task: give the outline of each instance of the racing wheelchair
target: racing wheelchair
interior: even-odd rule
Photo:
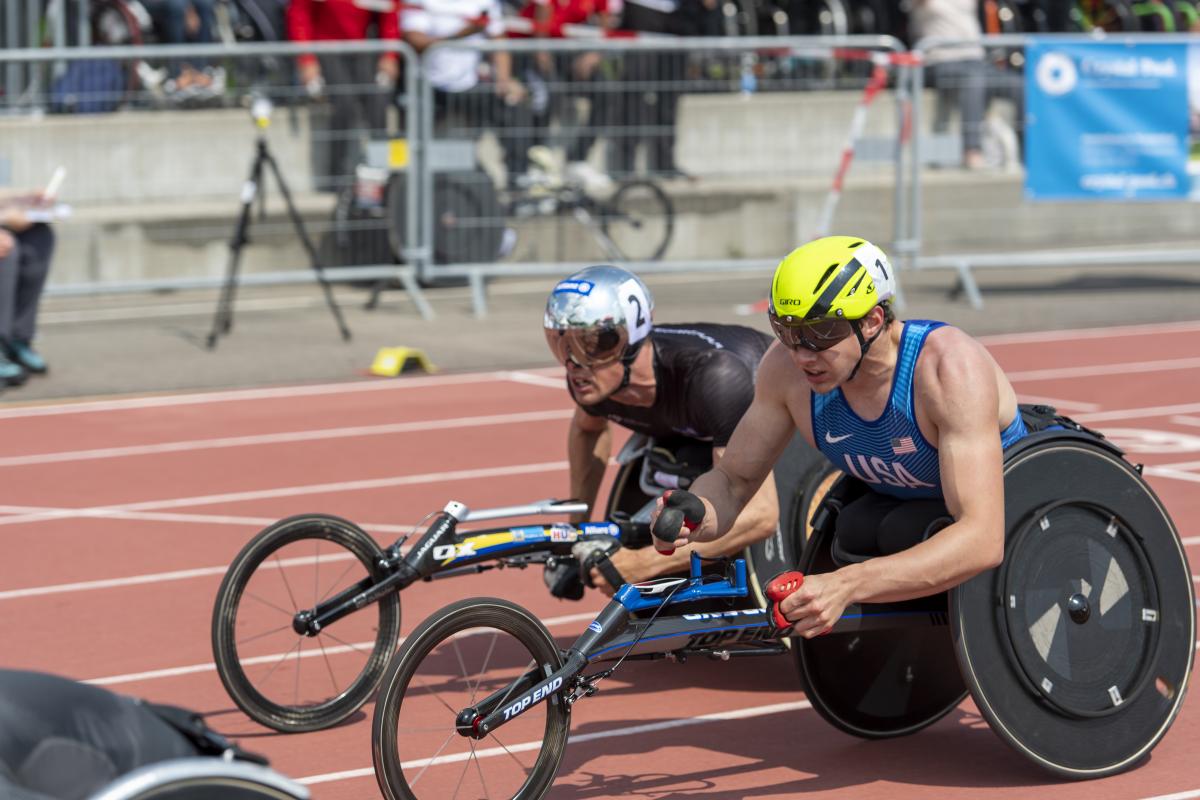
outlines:
[[[526,505],[474,511],[455,501],[436,514],[409,548],[406,534],[385,548],[352,521],[324,514],[299,515],[279,521],[256,535],[232,561],[218,590],[211,623],[212,648],[218,675],[235,704],[256,722],[282,732],[303,732],[331,727],[357,711],[375,692],[401,633],[400,592],[415,583],[499,569],[543,565],[545,583],[556,596],[578,599],[584,594],[580,576],[603,564],[616,545],[649,545],[649,518],[654,499],[666,488],[686,488],[692,479],[711,467],[711,447],[684,449],[680,442],[657,442],[635,435],[618,454],[618,469],[601,523],[525,525],[459,532],[458,523],[520,516],[573,514],[588,510],[584,503],[548,500]],[[759,575],[770,576],[795,560],[788,519],[806,519],[813,495],[806,473],[818,468],[819,456],[809,448],[792,446],[776,476],[783,507],[781,530],[772,538],[754,545],[746,552]],[[751,572],[751,601],[759,608],[761,588]]]
[[[828,635],[792,643],[808,698],[823,717],[849,733],[873,739],[913,733],[941,718],[970,694],[997,734],[1029,759],[1062,777],[1096,778],[1128,769],[1149,753],[1166,732],[1182,705],[1194,659],[1195,611],[1191,574],[1178,533],[1158,498],[1117,448],[1095,433],[1059,417],[1052,429],[1033,433],[1006,452],[1004,461],[1006,546],[1002,564],[943,594],[907,602],[850,606]],[[624,586],[571,647],[562,650],[535,616],[510,602],[488,598],[462,600],[433,614],[404,641],[384,676],[371,727],[377,781],[388,800],[441,797],[456,787],[482,783],[491,797],[540,798],[548,791],[565,751],[573,705],[596,692],[624,659],[705,656],[722,660],[787,653],[781,633],[764,610],[744,604],[750,591],[743,561],[734,561],[724,576],[705,576],[694,557],[691,577]],[[851,488],[843,478],[817,512],[812,539],[802,548],[801,571],[817,572],[834,568],[836,502]],[[729,610],[688,612],[689,602],[727,600]]]

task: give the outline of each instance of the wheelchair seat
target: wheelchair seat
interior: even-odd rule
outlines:
[[[124,775],[106,787],[92,794],[87,800],[308,800],[311,794],[305,787],[265,767],[250,763],[207,757],[194,757],[169,760],[146,765]]]

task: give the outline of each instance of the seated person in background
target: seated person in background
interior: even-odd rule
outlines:
[[[155,705],[50,674],[0,669],[0,796],[6,800],[44,800],[88,797],[137,767],[171,759],[201,756],[225,757],[265,764],[267,760],[244,751],[207,728],[200,716],[181,708]]]
[[[29,198],[0,199],[0,385],[16,386],[24,383],[29,373],[41,374],[47,371],[47,362],[32,348],[39,305],[55,247],[55,234],[48,224],[31,222],[29,208],[37,203],[28,203]]]
[[[845,506],[837,517],[836,542],[854,558],[835,571],[823,574],[785,573],[774,581],[775,623],[809,639],[830,629],[850,603],[903,601],[942,592],[1001,562],[1004,551],[1003,450],[1028,434],[1011,384],[984,346],[957,328],[927,320],[897,321],[890,306],[896,280],[884,253],[863,239],[832,235],[795,249],[779,264],[772,282],[769,316],[777,338],[759,368],[754,400],[714,470],[698,478],[687,493],[673,492],[665,499],[695,524],[694,530],[683,529],[677,543],[720,541],[754,495],[796,429],[837,467],[865,484],[868,491]]]
[[[611,455],[612,433],[609,422],[657,438],[686,438],[711,451],[713,463],[720,463],[725,447],[753,398],[755,372],[772,339],[767,334],[743,326],[708,324],[652,325],[653,299],[643,282],[632,273],[614,266],[591,266],[560,281],[549,295],[544,316],[544,332],[551,351],[566,370],[567,388],[576,404],[567,439],[571,496],[587,502],[592,510]],[[589,572],[590,582],[610,595],[622,583],[633,583],[687,570],[692,547],[681,547],[666,559],[648,548],[619,548]],[[779,514],[774,480],[764,480],[745,504],[729,532],[720,542],[696,548],[702,555],[712,557],[736,554],[752,542],[768,538],[775,532]]]
[[[939,94],[939,104],[948,99],[959,108],[962,124],[963,166],[969,169],[980,169],[988,166],[984,156],[983,145],[985,116],[990,98],[1007,97],[1014,105],[1017,144],[1012,149],[1020,149],[1019,141],[1023,133],[1024,89],[1022,76],[1009,70],[1000,69],[986,59],[984,49],[979,42],[982,37],[978,0],[914,0],[910,13],[910,34],[918,46],[926,39],[946,40],[947,45],[935,47],[927,52],[928,72]],[[1014,159],[1021,156],[1018,152],[1013,154]]]
[[[378,55],[346,54],[301,55],[298,59],[299,82],[313,98],[326,97],[329,101],[329,115],[321,117],[319,128],[315,120],[312,134],[314,147],[326,161],[323,171],[315,178],[321,190],[337,191],[344,182],[352,180],[363,153],[364,141],[384,137],[387,131],[388,93],[393,90],[399,74],[399,60],[395,51]],[[391,0],[364,3],[359,0],[290,0],[286,13],[288,37],[295,42],[347,40],[365,40],[372,37],[382,40],[398,40],[400,36],[395,1]]]
[[[600,134],[610,132],[602,129],[605,119],[602,110],[607,94],[600,71],[603,56],[597,52],[536,53],[538,69],[544,76],[553,76],[555,85],[568,87],[562,96],[553,99],[564,127],[572,132],[566,144],[566,177],[583,185],[588,191],[598,193],[611,190],[614,184],[609,176],[595,168],[588,160],[589,153]],[[578,25],[592,25],[605,32],[615,24],[608,10],[610,3],[619,6],[621,0],[526,0],[518,15],[533,21],[533,36],[559,39],[567,37],[563,26]],[[581,114],[576,105],[576,98],[586,101],[586,110]]]
[[[215,0],[141,0],[152,17],[161,42],[167,44],[208,44],[216,41]],[[186,62],[170,70],[173,77],[163,87],[169,92],[219,92],[224,90],[224,76],[222,68],[201,64],[199,68]]]
[[[477,41],[504,36],[503,12],[498,0],[411,0],[402,5],[400,24],[404,40],[421,55],[426,74],[434,90],[434,124],[439,136],[478,140],[485,130],[493,130],[503,150],[508,185],[513,188],[528,169],[528,148],[537,142],[537,133],[526,87],[514,76],[511,53],[497,52],[491,54],[492,80],[489,88],[481,83],[481,53],[471,49],[440,47],[425,55],[425,50],[436,43],[451,41]]]

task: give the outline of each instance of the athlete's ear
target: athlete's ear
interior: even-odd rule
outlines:
[[[861,321],[861,330],[864,338],[869,340],[874,336],[885,323],[886,317],[885,310],[882,305],[875,305]]]

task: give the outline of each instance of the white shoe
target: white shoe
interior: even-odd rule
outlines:
[[[568,164],[565,173],[570,182],[581,184],[588,193],[601,193],[609,191],[613,188],[614,182],[610,176],[598,170],[587,161],[576,161]]]

